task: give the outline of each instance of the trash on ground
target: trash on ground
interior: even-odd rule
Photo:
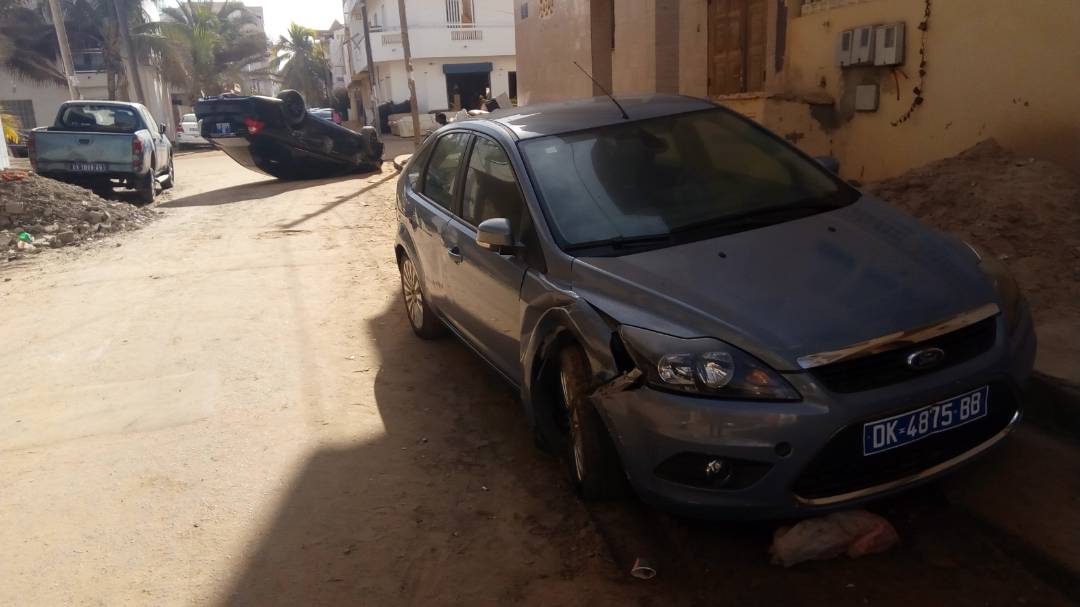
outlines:
[[[652,564],[651,559],[643,557],[638,557],[635,561],[631,569],[631,575],[637,579],[648,580],[652,579],[656,576],[657,572]]]
[[[826,560],[846,553],[851,559],[886,551],[899,541],[898,534],[890,523],[882,517],[863,510],[852,510],[804,520],[791,527],[782,527],[776,531],[770,551],[772,563],[789,567],[809,560]]]

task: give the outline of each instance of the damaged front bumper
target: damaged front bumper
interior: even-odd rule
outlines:
[[[643,500],[679,513],[704,518],[780,518],[846,507],[887,495],[938,477],[983,453],[1007,435],[1020,419],[1019,388],[1030,373],[1035,347],[1033,332],[1027,325],[1007,343],[1001,337],[991,350],[972,360],[904,383],[844,395],[824,390],[807,371],[783,374],[804,398],[796,402],[739,401],[697,397],[663,391],[644,385],[636,375],[624,374],[593,393],[593,401],[607,422],[631,484]],[[990,386],[989,414],[983,419],[949,431],[927,437],[884,454],[862,455],[862,424],[946,399],[985,385]]]

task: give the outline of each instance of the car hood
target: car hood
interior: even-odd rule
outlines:
[[[577,258],[571,272],[575,293],[619,322],[681,337],[715,337],[736,345],[781,370],[797,369],[797,357],[840,348],[898,331],[929,325],[998,299],[993,286],[978,267],[975,255],[964,244],[945,236],[884,203],[864,196],[855,204],[832,211],[745,232],[625,256]]]

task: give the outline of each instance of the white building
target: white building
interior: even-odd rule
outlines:
[[[516,72],[514,14],[515,0],[406,0],[410,46],[419,112],[462,108],[477,109],[481,97],[493,98],[503,93],[516,98]],[[378,103],[409,101],[409,92],[401,42],[400,20],[397,0],[367,0],[367,6]],[[345,0],[347,28],[353,43],[348,45],[351,56],[346,56],[346,66],[351,65],[351,91],[360,93],[367,108],[369,88],[360,4],[365,0]]]
[[[20,79],[0,67],[0,108],[19,118],[22,129],[53,125],[59,106],[70,98],[67,86],[48,83],[42,84]],[[104,67],[101,49],[83,48],[73,45],[72,57],[79,89],[83,99],[108,100],[107,74]],[[176,123],[171,106],[171,100],[168,88],[159,71],[151,65],[148,58],[139,58],[139,68],[147,107],[157,122],[167,125],[170,133],[174,132]],[[149,1],[143,4],[152,21],[158,18],[156,7]],[[57,71],[63,71],[58,55],[56,61]]]

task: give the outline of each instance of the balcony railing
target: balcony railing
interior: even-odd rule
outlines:
[[[483,30],[477,29],[455,29],[450,31],[452,41],[474,41],[483,40]]]

